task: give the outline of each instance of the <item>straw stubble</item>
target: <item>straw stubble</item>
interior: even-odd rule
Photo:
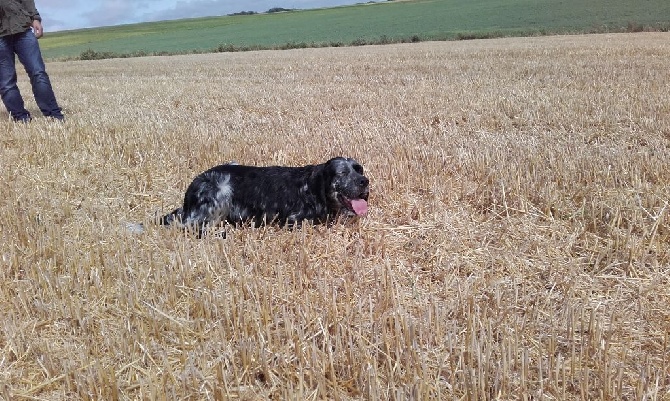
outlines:
[[[662,399],[670,393],[668,366],[670,232],[668,227],[670,122],[667,98],[670,51],[667,33],[511,39],[53,63],[47,67],[69,121],[62,125],[38,119],[25,126],[3,122],[1,199],[2,259],[0,301],[0,395],[19,399],[452,399]],[[229,229],[225,240],[211,236],[201,239],[153,224],[154,217],[178,205],[190,180],[199,172],[226,161],[262,165],[319,163],[335,155],[355,157],[372,180],[369,216],[352,224],[287,230],[275,227]],[[147,230],[139,236],[125,231],[125,222],[143,222]],[[26,77],[21,76],[22,92],[30,94]]]

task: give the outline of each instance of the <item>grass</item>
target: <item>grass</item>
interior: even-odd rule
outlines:
[[[0,199],[0,394],[6,399],[460,399],[663,400],[669,397],[670,270],[670,159],[670,110],[666,100],[670,71],[670,37],[665,32],[449,42],[47,63],[47,67],[68,120],[64,125],[37,118],[28,126],[2,121]],[[318,162],[339,154],[358,158],[372,181],[369,216],[356,223],[331,227],[231,229],[229,239],[197,238],[150,224],[155,215],[174,208],[194,175],[220,162],[297,165]],[[133,236],[123,225],[130,220],[147,222],[147,233]],[[38,115],[25,74],[20,75],[21,88],[32,112]]]
[[[356,45],[366,44],[511,36],[531,36],[561,33],[614,32],[645,30],[667,30],[670,25],[670,5],[665,0],[646,0],[643,5],[624,0],[609,1],[601,0],[587,2],[572,0],[559,2],[547,0],[480,0],[464,2],[456,0],[416,0],[397,2],[385,2],[333,8],[246,16],[228,16],[148,23],[50,33],[40,42],[45,57],[52,59],[73,59],[88,53],[88,58],[126,57],[135,55],[193,53],[244,50]]]

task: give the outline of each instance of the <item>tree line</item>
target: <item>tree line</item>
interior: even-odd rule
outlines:
[[[271,13],[286,12],[293,11],[296,9],[289,9],[278,7],[273,7],[266,11],[265,13]],[[229,16],[246,15],[252,15],[259,14],[258,12],[252,11],[242,11],[240,12],[239,12],[228,14]]]

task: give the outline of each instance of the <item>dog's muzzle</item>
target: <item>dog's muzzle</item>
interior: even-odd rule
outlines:
[[[344,207],[358,216],[363,216],[367,214],[368,210],[368,205],[369,187],[368,189],[369,181],[366,177],[362,177],[358,183],[358,190],[356,195],[354,195],[350,192],[346,195],[340,192],[338,196],[339,201]]]

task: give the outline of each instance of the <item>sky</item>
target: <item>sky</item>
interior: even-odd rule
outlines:
[[[222,15],[244,11],[264,12],[272,8],[277,7],[296,9],[304,9],[326,7],[353,4],[365,1],[361,0],[248,0],[241,1],[225,0],[35,0],[36,7],[42,18],[45,32],[116,25],[143,22]]]

